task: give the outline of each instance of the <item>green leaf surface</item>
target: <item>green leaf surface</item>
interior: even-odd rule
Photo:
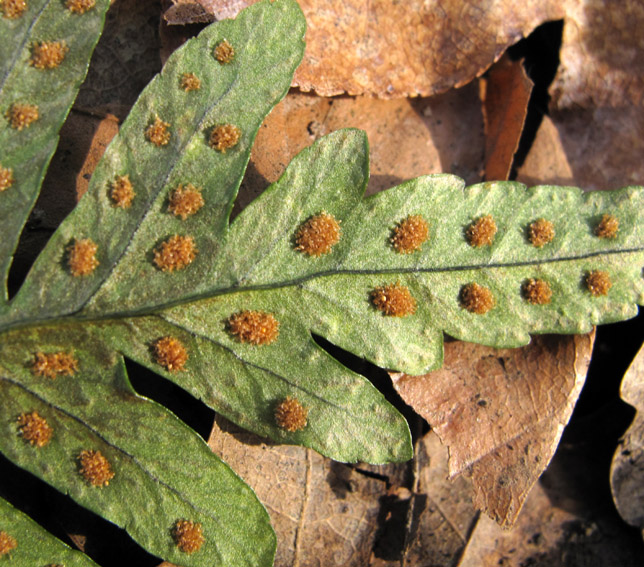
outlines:
[[[582,332],[594,324],[630,318],[644,299],[644,190],[637,186],[610,193],[584,193],[578,189],[546,186],[528,189],[512,181],[469,186],[453,175],[425,176],[364,199],[369,170],[367,141],[363,131],[341,130],[321,139],[295,157],[282,176],[230,224],[229,215],[261,120],[286,92],[303,51],[304,18],[295,0],[263,1],[242,12],[236,20],[217,22],[178,50],[143,93],[93,174],[88,193],[51,239],[5,314],[0,311],[1,450],[13,461],[130,532],[147,550],[179,565],[271,565],[275,543],[267,515],[250,490],[178,419],[156,404],[137,396],[126,379],[123,356],[158,372],[243,427],[281,442],[305,445],[340,461],[392,462],[411,458],[411,437],[405,420],[367,380],[344,367],[315,342],[314,334],[386,368],[419,374],[442,365],[443,334],[504,348],[527,344],[531,333]],[[307,256],[298,244],[298,235],[309,220],[325,212],[340,225],[338,241],[320,256]],[[396,229],[409,216],[421,216],[428,225],[428,239],[415,251],[403,255],[391,242]],[[116,473],[107,486],[93,486],[79,474],[79,454],[99,449]],[[52,379],[37,372],[38,353],[68,353],[78,360],[78,371]],[[17,419],[35,411],[53,427],[52,441],[40,448],[29,444]],[[191,555],[178,549],[172,529],[182,519],[201,524],[204,546]],[[171,212],[175,189],[188,183],[200,189],[204,205],[183,218]],[[387,285],[408,294],[401,316],[388,316],[379,310],[373,294]],[[231,317],[244,312],[271,318],[251,341],[236,336]],[[86,263],[86,274],[74,274],[69,247],[85,238],[96,244],[96,262]],[[489,215],[497,228],[488,245],[473,246],[468,235],[472,224]],[[540,248],[530,243],[529,225],[542,217],[553,223],[554,239]],[[241,138],[225,149],[212,147],[212,133],[223,124],[238,127]],[[292,427],[280,419],[278,408],[289,398],[309,413]],[[117,180],[127,175],[134,192],[130,207],[117,207],[112,192]],[[547,284],[551,297],[541,304],[530,303],[525,284],[535,279]],[[474,283],[486,290],[485,310],[472,309],[463,293]],[[607,239],[597,235],[604,214],[619,221],[619,229]],[[222,62],[214,55],[223,41],[235,48],[233,60]],[[603,273],[602,294],[592,294],[587,281],[592,272]],[[182,245],[160,263],[161,249],[173,238]],[[200,89],[186,90],[182,83],[185,73],[199,77]],[[172,353],[158,354],[162,338],[173,343]],[[160,121],[167,124],[151,136],[149,128]]]
[[[44,565],[64,565],[68,567],[89,567],[97,565],[81,552],[73,550],[45,530],[35,522],[4,500],[0,498],[0,532],[4,532],[14,540],[16,547],[4,557],[0,556],[0,560],[12,566],[23,566],[28,567]]]
[[[12,184],[4,190],[0,190],[0,222],[4,231],[0,243],[0,312],[7,299],[6,278],[21,230],[36,199],[49,162],[58,144],[58,134],[86,74],[91,55],[102,31],[109,0],[98,0],[92,9],[82,14],[71,12],[62,0],[32,0],[26,3],[26,10],[17,18],[0,17],[0,134],[0,167],[11,170]],[[67,50],[61,63],[56,68],[39,68],[34,65],[34,49],[42,42],[63,42]],[[28,104],[38,107],[39,119],[21,129],[13,128],[10,113],[14,104]]]
[[[145,549],[178,565],[270,565],[275,551],[275,538],[267,513],[250,488],[210,451],[201,438],[165,408],[136,394],[129,382],[121,356],[98,342],[82,325],[51,328],[33,328],[8,334],[0,346],[0,413],[4,418],[1,423],[0,450],[13,462],[49,483],[84,506],[125,529]],[[52,353],[62,350],[76,357],[78,369],[72,376],[42,377],[33,372],[32,363],[36,352]],[[99,451],[110,463],[114,476],[106,486],[95,486],[80,474],[79,454],[83,451]],[[204,542],[198,551],[188,554],[178,550],[172,535],[174,525],[181,520],[201,523]],[[42,447],[28,443],[18,423],[19,417],[36,411],[53,430],[51,441]]]

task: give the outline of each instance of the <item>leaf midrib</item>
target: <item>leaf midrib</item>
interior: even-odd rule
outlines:
[[[644,245],[637,247],[605,250],[576,255],[549,258],[520,262],[475,264],[454,266],[418,267],[382,269],[370,269],[358,270],[340,269],[320,271],[292,280],[247,286],[236,285],[207,293],[194,295],[162,304],[146,309],[110,312],[103,315],[92,314],[84,317],[81,308],[60,316],[15,321],[0,327],[0,335],[9,331],[39,326],[53,326],[72,322],[79,322],[83,324],[102,323],[158,315],[168,309],[235,293],[272,290],[300,285],[316,279],[337,276],[385,275],[462,272],[488,269],[507,269],[579,261],[597,257],[639,253],[644,251]]]

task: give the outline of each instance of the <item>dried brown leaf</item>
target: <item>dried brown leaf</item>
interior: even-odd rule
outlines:
[[[481,84],[486,139],[485,158],[485,168],[486,178],[492,180],[508,180],[523,129],[533,84],[526,74],[522,61],[513,61],[505,54],[490,70]]]
[[[405,2],[346,0],[299,0],[307,20],[307,47],[303,62],[296,73],[294,83],[304,91],[313,91],[322,96],[371,94],[383,98],[434,95],[465,84],[481,74],[511,45],[544,21],[563,17],[563,10],[559,3],[528,0],[518,10],[516,4],[507,0],[495,0],[483,6],[478,2],[409,0]],[[239,9],[257,0],[198,0],[199,4],[208,10],[218,19],[232,17]]]
[[[414,567],[426,565],[441,566],[455,566],[469,539],[472,531],[478,520],[479,515],[473,504],[470,483],[463,476],[448,481],[448,456],[447,449],[433,432],[429,432],[417,443],[414,462],[416,480],[412,498],[411,521],[408,527],[408,541],[403,557],[402,565],[406,567]]]
[[[422,376],[408,376],[400,373],[392,374],[395,387],[404,400],[426,419],[450,451],[449,470],[451,477],[466,472],[471,475],[475,493],[475,504],[502,525],[508,526],[513,524],[530,490],[551,459],[583,384],[590,357],[594,334],[571,337],[547,336],[535,337],[529,346],[519,349],[497,349],[460,342],[450,342],[445,345],[445,362],[443,368]]]
[[[639,528],[644,533],[644,347],[642,347],[625,375],[621,387],[621,398],[637,409],[637,413],[631,425],[621,440],[613,459],[611,471],[611,485],[614,502],[622,518],[628,523]]]
[[[386,481],[343,464],[331,461],[310,450],[295,446],[280,446],[264,441],[218,417],[208,442],[212,450],[226,461],[255,491],[269,512],[278,542],[275,567],[296,566],[301,567],[330,565],[361,566],[368,564],[378,530],[381,501],[391,493]],[[405,470],[406,464],[379,467],[381,477],[390,473],[393,479],[401,474],[396,469]]]
[[[560,66],[551,90],[554,106],[561,108],[616,106],[632,105],[641,106],[644,101],[644,43],[641,32],[644,21],[644,4],[638,0],[626,0],[618,2],[605,2],[597,0],[566,0],[565,5],[565,18]]]
[[[381,100],[365,97],[343,97],[327,99],[292,91],[270,114],[260,129],[251,156],[251,160],[235,208],[236,213],[280,176],[293,156],[318,138],[339,128],[354,127],[367,131],[370,147],[371,173],[367,193],[371,194],[392,187],[404,179],[425,174],[450,171],[464,177],[468,183],[480,182],[484,142],[482,118],[477,88],[473,85],[432,98]]]

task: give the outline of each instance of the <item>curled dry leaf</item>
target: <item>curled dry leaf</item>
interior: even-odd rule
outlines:
[[[522,61],[513,61],[505,54],[490,70],[485,80],[481,81],[481,94],[485,124],[486,143],[485,148],[485,166],[486,180],[508,180],[523,129],[533,84],[526,74]]]
[[[621,398],[637,409],[637,413],[633,422],[621,441],[613,459],[611,471],[611,487],[615,504],[622,518],[628,523],[637,527],[644,532],[644,347],[642,347],[624,377],[621,388]]]
[[[594,334],[578,336],[535,336],[529,346],[519,349],[496,349],[459,342],[445,343],[445,363],[442,369],[420,376],[408,376],[401,373],[391,374],[395,388],[406,402],[425,418],[450,451],[449,472],[451,477],[466,472],[471,475],[475,493],[475,504],[504,526],[513,525],[530,490],[550,461],[582,387],[590,359]]]
[[[519,11],[515,3],[505,0],[495,0],[482,7],[480,2],[455,0],[443,1],[409,0],[405,2],[364,2],[360,0],[301,0],[300,4],[307,19],[307,47],[303,62],[296,73],[294,83],[304,91],[314,90],[320,96],[370,94],[383,98],[434,95],[465,84],[481,74],[512,44],[529,33],[542,22],[563,17],[564,13],[558,2],[524,2]],[[195,0],[195,4],[207,9],[218,19],[232,17],[239,9],[257,0]]]

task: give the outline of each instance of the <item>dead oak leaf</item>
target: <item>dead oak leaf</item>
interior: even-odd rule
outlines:
[[[382,98],[434,95],[465,84],[483,73],[510,46],[545,21],[563,17],[564,13],[559,3],[532,0],[522,3],[520,9],[510,0],[493,0],[482,7],[481,2],[454,0],[408,0],[404,2],[348,0],[299,0],[307,21],[307,46],[303,61],[296,73],[293,84],[304,91],[314,91],[320,96],[372,94]],[[198,5],[219,19],[232,17],[243,7],[258,0],[193,0]],[[185,19],[175,23],[190,23]]]
[[[639,528],[644,533],[644,345],[638,353],[625,375],[621,387],[621,398],[637,409],[637,413],[631,425],[622,439],[614,456],[611,469],[611,487],[614,501],[619,513],[626,522]]]
[[[460,342],[446,343],[444,368],[421,376],[410,376],[400,373],[392,374],[394,386],[403,399],[425,418],[450,451],[449,471],[451,478],[464,472],[471,475],[475,493],[475,504],[502,525],[508,526],[513,524],[530,490],[551,459],[584,382],[594,338],[594,334],[578,336],[536,336],[529,346],[519,349],[497,349]]]
[[[615,107],[629,105],[641,106],[644,101],[644,43],[641,32],[644,21],[644,4],[638,0],[627,0],[619,2],[598,2],[594,0],[568,0],[564,2],[565,16],[560,62],[556,78],[551,87],[552,103],[556,108],[587,108],[607,106]]]

